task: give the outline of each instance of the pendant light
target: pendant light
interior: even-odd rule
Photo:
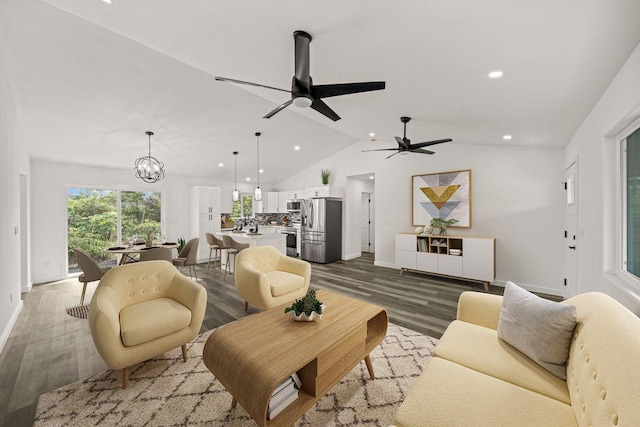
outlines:
[[[237,189],[237,155],[240,153],[236,151],[233,152],[234,158],[234,189],[232,193],[232,201],[238,201],[240,197],[239,192]]]
[[[139,178],[148,183],[154,183],[163,179],[165,174],[164,168],[164,164],[151,155],[151,136],[155,134],[151,131],[147,131],[145,132],[149,139],[149,148],[148,155],[138,158],[135,162],[136,177]]]
[[[254,199],[254,200],[259,201],[263,200],[262,199],[262,191],[259,184],[259,176],[260,172],[259,167],[259,138],[261,134],[261,132],[256,132],[255,134],[257,138],[257,186],[255,190]]]

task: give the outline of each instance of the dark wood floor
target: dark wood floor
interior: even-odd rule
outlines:
[[[31,426],[38,397],[43,393],[108,369],[93,346],[87,320],[74,318],[66,314],[65,307],[78,303],[82,285],[75,278],[63,281],[34,286],[32,291],[23,295],[24,307],[0,357],[0,426]],[[437,338],[455,317],[459,294],[466,290],[483,291],[482,285],[408,272],[400,276],[398,270],[373,266],[373,254],[365,254],[360,258],[328,264],[312,264],[311,288],[325,289],[382,306],[388,310],[391,322]],[[197,267],[199,282],[207,288],[208,302],[201,333],[258,311],[254,306],[246,313],[243,308],[244,304],[238,295],[231,274],[224,281],[222,272],[218,269],[206,274],[206,263]],[[97,282],[89,285],[87,298],[91,297]],[[503,288],[491,286],[490,292],[500,294]]]

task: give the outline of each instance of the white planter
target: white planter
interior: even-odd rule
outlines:
[[[299,315],[295,315],[295,311],[294,310],[288,311],[290,312],[284,313],[290,318],[292,318],[297,321],[304,321],[309,322],[316,321],[322,318],[323,315],[325,310],[325,304],[322,304],[321,306],[323,314],[319,314],[313,310],[310,315],[311,316],[307,316],[304,312]]]

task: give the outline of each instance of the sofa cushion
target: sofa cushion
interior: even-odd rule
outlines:
[[[449,325],[434,351],[434,355],[462,365],[469,368],[497,378],[570,405],[570,397],[566,382],[553,375],[528,357],[510,345],[498,338],[496,330],[473,324],[456,320]]]
[[[505,288],[500,318],[497,331],[499,337],[519,350],[553,374],[562,379],[566,379],[566,366],[572,335],[576,325],[577,315],[577,308],[573,305],[558,303],[541,298],[508,281]]]
[[[304,277],[283,271],[277,270],[265,273],[268,278],[272,297],[276,297],[293,292],[304,287],[305,282]]]
[[[577,425],[573,410],[569,405],[495,378],[438,357],[433,357],[427,364],[422,375],[418,378],[396,415],[395,424],[399,427],[435,427],[439,426],[454,427],[475,427],[522,426],[569,427]]]
[[[186,307],[173,299],[167,298],[159,298],[127,306],[120,311],[120,318],[121,336],[124,346],[129,347],[148,342],[158,338],[166,336],[188,327],[191,321],[191,311]]]

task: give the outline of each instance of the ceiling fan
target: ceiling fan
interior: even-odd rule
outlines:
[[[294,74],[291,86],[291,90],[287,90],[255,83],[215,76],[215,80],[248,85],[282,91],[291,94],[291,99],[280,105],[263,117],[268,119],[293,103],[295,106],[303,108],[310,107],[334,121],[341,119],[321,98],[325,98],[350,94],[385,89],[385,81],[318,85],[313,85],[309,72],[309,44],[313,38],[305,31],[295,31],[293,35],[295,43],[295,55]]]
[[[386,157],[387,159],[399,153],[419,153],[432,155],[435,152],[423,149],[425,147],[442,143],[451,142],[453,139],[443,139],[411,144],[413,143],[406,137],[406,125],[412,118],[404,116],[399,119],[404,125],[404,136],[401,138],[397,136],[395,138],[398,144],[397,148],[362,150],[363,152],[368,151],[391,151],[396,150],[397,152]]]

